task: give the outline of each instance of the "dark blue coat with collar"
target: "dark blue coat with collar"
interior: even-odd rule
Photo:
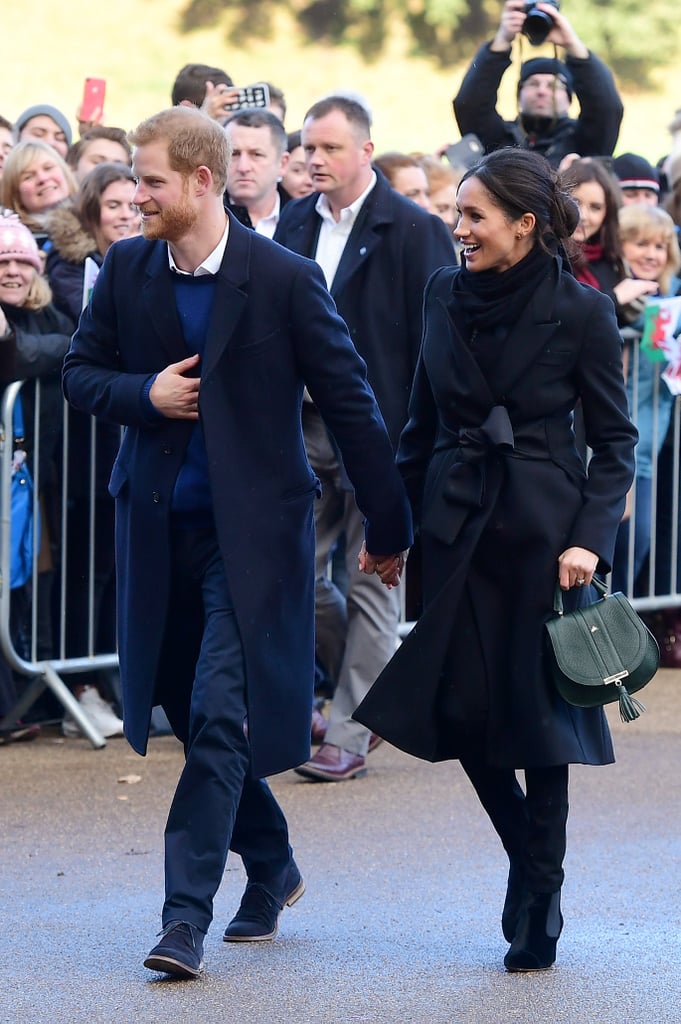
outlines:
[[[378,181],[363,204],[346,244],[331,290],[338,310],[348,326],[354,344],[367,365],[368,375],[395,449],[406,421],[409,396],[421,341],[423,297],[426,283],[433,272],[441,266],[456,264],[455,251],[445,223],[394,191],[380,171],[376,171]],[[320,193],[314,193],[308,197],[288,203],[282,211],[274,240],[296,252],[314,259],[321,221],[315,207]]]
[[[305,384],[337,440],[367,523],[367,548],[378,554],[405,549],[411,543],[411,519],[403,485],[393,462],[391,445],[360,359],[329,296],[319,267],[230,220],[229,239],[221,266],[201,373],[199,411],[207,452],[217,531],[244,647],[253,775],[264,776],[295,766],[309,757],[309,721],[314,673],[314,537],[313,502],[320,486],[306,458],[301,426],[301,401]],[[119,609],[119,643],[126,735],[137,752],[145,753],[168,604],[170,505],[175,482],[193,426],[191,421],[164,419],[151,425],[143,414],[142,387],[150,375],[187,356],[175,302],[165,243],[135,238],[111,246],[64,363],[65,396],[75,407],[128,427],[112,473],[110,490],[117,500],[117,558]],[[187,638],[200,634],[200,623],[188,623]]]

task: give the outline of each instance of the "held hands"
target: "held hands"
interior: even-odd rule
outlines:
[[[158,374],[149,392],[149,398],[158,412],[169,418],[198,420],[198,401],[200,378],[184,376],[196,368],[201,358],[196,354],[188,358],[168,366]]]
[[[364,542],[357,560],[360,571],[369,575],[377,573],[382,582],[389,589],[399,585],[402,574],[406,561],[408,552],[404,551],[393,555],[377,556],[368,553]]]
[[[559,584],[562,590],[567,590],[575,586],[588,586],[591,582],[598,563],[598,556],[589,550],[578,547],[571,547],[562,553],[558,558],[559,572]]]

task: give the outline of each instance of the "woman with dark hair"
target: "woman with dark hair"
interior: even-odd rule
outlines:
[[[608,294],[615,304],[619,326],[633,322],[641,315],[646,295],[654,291],[648,283],[634,279],[628,270],[622,248],[619,227],[619,211],[622,205],[622,195],[618,181],[597,158],[576,159],[560,177],[562,185],[577,203],[579,210],[579,222],[573,234],[575,246],[570,249],[575,275],[578,280]]]
[[[297,130],[287,135],[287,151],[289,155],[289,160],[282,174],[281,185],[291,199],[303,198],[316,190],[308,170],[301,138],[301,131]]]
[[[566,704],[550,681],[544,658],[544,627],[553,612],[556,586],[563,588],[567,609],[592,601],[591,578],[609,571],[617,529],[633,474],[636,431],[629,419],[622,375],[621,342],[610,301],[576,281],[562,253],[578,222],[578,207],[560,187],[549,164],[535,152],[507,148],[492,152],[464,175],[457,194],[458,220],[455,235],[462,247],[463,265],[436,271],[426,288],[424,337],[397,459],[406,483],[422,543],[424,612],[354,716],[396,746],[429,761],[459,758],[502,842],[511,862],[501,927],[510,947],[503,962],[509,971],[543,970],[553,965],[562,922],[560,903],[568,808],[568,768],[571,763],[606,764],[615,759],[603,709],[580,709]],[[592,457],[587,469],[576,448],[572,412],[581,398]],[[524,770],[524,790],[516,779],[516,770]]]
[[[614,287],[626,276],[619,237],[618,211],[622,203],[621,191],[617,180],[600,161],[589,158],[575,160],[561,176],[562,185],[570,194],[579,207],[579,220],[573,236],[578,245],[572,253],[576,279],[608,293],[615,302]]]
[[[135,178],[129,166],[121,163],[102,163],[93,168],[82,181],[72,202],[63,204],[46,216],[45,221],[51,244],[46,263],[46,271],[54,296],[55,304],[71,316],[77,324],[83,305],[85,261],[88,257],[100,266],[109,247],[117,239],[138,234],[140,230],[140,215],[132,200],[135,189]]]

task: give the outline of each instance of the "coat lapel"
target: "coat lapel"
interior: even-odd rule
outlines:
[[[219,362],[221,357],[233,334],[247,301],[246,287],[250,272],[252,232],[239,223],[230,215],[229,235],[222,263],[218,272],[212,313],[207,338],[201,375],[204,380]]]
[[[340,295],[350,279],[361,270],[371,254],[381,242],[381,225],[392,223],[393,217],[390,201],[390,187],[381,174],[377,171],[377,182],[363,204],[348,238],[331,287],[331,294],[335,298]]]
[[[460,333],[447,302],[443,296],[438,296],[438,301],[450,332],[451,344],[451,355],[453,359],[453,371],[452,378],[455,382],[455,387],[460,387],[462,382],[466,382],[466,386],[476,405],[487,408],[494,404],[494,398],[490,387],[475,358],[469,346]]]
[[[172,273],[169,267],[166,242],[158,241],[147,265],[146,276],[141,295],[145,312],[158,336],[163,351],[167,357],[169,363],[174,363],[186,358],[187,352],[176,304],[172,283]]]
[[[318,237],[321,224],[321,219],[314,208],[319,194],[315,193],[310,196],[288,205],[287,212],[291,210],[291,223],[286,232],[285,246],[292,251],[311,259],[315,258]]]

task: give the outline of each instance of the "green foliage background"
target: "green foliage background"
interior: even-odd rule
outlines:
[[[366,96],[374,112],[374,137],[378,150],[393,148],[429,150],[459,137],[450,104],[475,46],[494,33],[502,4],[496,0],[293,0],[284,4],[273,0],[123,0],[97,4],[89,0],[27,0],[24,4],[3,5],[2,22],[3,59],[0,63],[0,112],[11,120],[34,102],[53,102],[74,121],[85,75],[107,78],[106,122],[130,128],[147,115],[169,104],[172,79],[184,63],[197,61],[224,67],[239,85],[266,79],[284,88],[289,105],[287,128],[297,128],[307,107],[322,94],[337,88],[354,88]],[[563,0],[563,8],[584,41],[614,67],[627,109],[618,149],[639,151],[655,161],[670,149],[667,126],[681,102],[681,23],[678,0]],[[506,117],[514,116],[516,75],[512,68],[504,78],[499,107]],[[514,65],[538,52],[525,43],[513,53]]]
[[[291,3],[284,0],[186,0],[181,15],[182,31],[226,23],[226,37],[236,46],[260,38],[272,38],[275,30],[275,13],[283,8],[295,17],[302,36],[307,42],[335,46],[352,44],[368,60],[375,61],[385,49],[395,23],[400,20],[408,30],[411,54],[429,57],[442,68],[470,57],[477,43],[494,33],[502,6],[499,0],[295,0]],[[582,36],[610,64],[625,84],[651,84],[651,74],[668,53],[671,59],[676,55],[681,38],[678,0],[655,0],[651,5],[634,0],[569,0],[563,9]]]

